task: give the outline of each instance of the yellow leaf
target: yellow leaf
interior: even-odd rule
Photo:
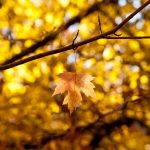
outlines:
[[[87,96],[95,97],[95,93],[93,89],[94,88],[95,88],[94,84],[90,82],[95,78],[90,75],[84,74],[80,74],[73,72],[66,72],[58,75],[61,79],[54,91],[53,96],[60,93],[64,93],[66,91],[68,92],[63,102],[63,104],[68,104],[68,108],[70,111],[71,112],[78,106],[80,105],[82,101],[82,97],[80,91],[84,93]]]

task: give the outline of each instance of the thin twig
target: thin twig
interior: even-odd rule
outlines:
[[[77,38],[79,34],[79,28],[75,36],[75,39],[74,37],[72,44],[74,52],[77,48],[75,45],[75,41]]]
[[[88,39],[77,43],[73,45],[71,44],[67,46],[53,50],[52,50],[45,52],[32,56],[29,57],[21,60],[19,60],[15,62],[9,63],[11,64],[2,65],[0,66],[0,70],[5,70],[22,64],[38,59],[46,56],[55,54],[63,52],[74,48],[74,47],[78,47],[86,44],[103,38],[104,39],[143,39],[150,38],[150,36],[130,37],[108,37],[108,36],[113,34],[115,33],[124,25],[139,12],[148,5],[150,4],[150,0],[147,1],[147,2],[142,5],[142,6],[137,9],[132,13],[122,22],[113,29],[108,31],[109,32],[102,33],[102,34]]]
[[[100,16],[98,14],[98,22],[100,30],[101,35],[103,33],[102,30],[101,21],[100,20]]]
[[[79,30],[78,30],[74,39],[72,43],[75,56],[75,59],[74,63],[75,67],[75,74],[76,72],[76,65],[77,53],[77,48],[79,48],[74,46],[75,42],[75,41],[77,38],[79,34]],[[76,75],[75,77],[75,83],[76,81]]]
[[[121,36],[123,34],[120,34],[114,33],[115,36]]]

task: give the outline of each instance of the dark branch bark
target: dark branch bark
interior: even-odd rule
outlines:
[[[52,50],[38,54],[21,60],[19,60],[15,62],[9,63],[11,64],[2,65],[0,66],[0,70],[5,70],[22,64],[38,59],[46,56],[55,54],[63,52],[74,48],[74,47],[78,47],[86,44],[97,40],[100,39],[104,38],[107,39],[139,39],[150,38],[150,36],[138,37],[109,37],[109,35],[113,35],[121,28],[132,18],[139,12],[148,5],[150,4],[150,0],[147,1],[147,2],[142,5],[142,6],[137,9],[132,13],[124,20],[118,25],[113,29],[100,35],[93,37],[83,41],[77,43],[73,45],[71,44],[65,47],[60,48],[53,50]]]
[[[121,118],[108,124],[104,124],[103,126],[98,126],[98,123],[93,126],[92,126],[88,129],[86,130],[88,131],[93,128],[96,127],[96,128],[93,140],[91,141],[91,145],[93,149],[97,148],[98,146],[98,145],[103,138],[104,137],[107,135],[108,136],[117,128],[119,128],[123,125],[125,125],[129,127],[135,123],[138,124],[147,131],[146,134],[150,134],[150,128],[146,126],[143,122],[136,119],[125,117],[123,118]]]

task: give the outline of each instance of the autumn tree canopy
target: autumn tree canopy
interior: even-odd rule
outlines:
[[[28,149],[33,150],[101,150],[150,150],[150,27],[150,0],[1,0],[0,3],[0,92],[0,150],[24,150]]]

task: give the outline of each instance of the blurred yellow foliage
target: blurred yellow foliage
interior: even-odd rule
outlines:
[[[150,117],[150,103],[149,99],[150,89],[150,43],[149,39],[143,39],[137,40],[135,39],[121,40],[100,39],[96,41],[77,48],[77,54],[76,67],[75,62],[74,51],[60,53],[34,61],[0,72],[0,150],[17,150],[31,149],[35,145],[35,149],[48,150],[72,150],[90,150],[94,149],[101,150],[130,150],[134,149],[139,150],[149,150],[150,136],[149,137]],[[34,51],[25,57],[51,50],[71,44],[78,30],[80,31],[75,43],[101,34],[98,16],[100,17],[102,32],[108,31],[125,18],[138,7],[147,0],[130,1],[122,0],[45,0],[0,0],[0,62],[1,64],[18,54],[23,53],[36,43],[44,39],[46,36],[51,35],[52,39],[43,46]],[[72,72],[76,69],[77,73],[85,73],[94,76],[94,81],[96,98],[89,98],[83,95],[83,105],[77,106],[76,110],[71,116],[66,106],[61,105],[65,95],[59,95],[52,97],[58,79],[57,75],[66,71]],[[149,11],[146,9],[137,15],[128,23],[117,32],[123,36],[143,36],[150,35],[150,28]],[[76,16],[75,20],[71,19]],[[87,11],[92,5],[93,7]],[[65,26],[68,21],[69,23]]]

